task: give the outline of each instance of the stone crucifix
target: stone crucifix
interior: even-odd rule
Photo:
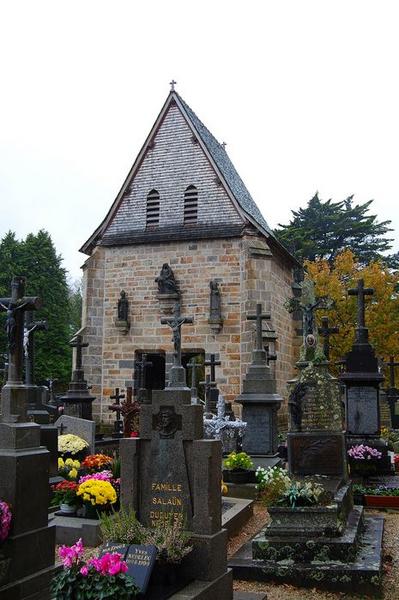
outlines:
[[[323,316],[320,320],[322,325],[318,330],[319,335],[323,337],[323,352],[325,356],[328,362],[330,358],[330,336],[339,333],[339,328],[335,327],[329,327],[329,320],[327,316]]]
[[[181,367],[181,328],[183,324],[194,324],[194,321],[193,317],[185,317],[180,315],[180,304],[178,301],[175,305],[173,317],[165,317],[161,318],[161,324],[166,324],[170,326],[172,330],[173,335],[172,339],[174,346],[174,367]]]
[[[113,437],[122,437],[123,433],[123,420],[120,418],[123,408],[120,402],[122,400],[125,398],[125,394],[121,394],[119,388],[115,388],[115,395],[110,396],[110,400],[114,400],[114,403],[108,407],[108,409],[115,412],[114,430]]]
[[[24,339],[25,370],[25,385],[34,385],[34,336],[36,331],[48,331],[48,324],[46,320],[35,321],[33,315],[33,311],[26,311],[25,314]]]
[[[76,348],[75,366],[75,370],[78,371],[82,370],[82,349],[87,347],[89,346],[88,342],[84,343],[83,340],[82,336],[78,333],[69,344],[72,348]]]
[[[41,300],[37,297],[25,297],[24,294],[26,281],[24,277],[14,276],[11,283],[11,297],[7,298],[0,298],[0,312],[6,312],[6,329],[8,345],[8,386],[22,385],[23,351],[24,325],[24,312],[38,310],[42,305]]]
[[[138,372],[138,389],[146,389],[146,373],[148,368],[153,366],[153,362],[147,360],[147,354],[143,353],[141,356],[141,360],[135,360],[135,366]]]
[[[196,362],[195,356],[189,361],[186,368],[191,370],[191,400],[192,404],[198,404],[197,385],[197,370],[203,369],[203,364]]]
[[[356,338],[358,343],[367,342],[368,334],[367,330],[365,326],[365,296],[374,294],[374,288],[364,288],[364,280],[360,279],[357,283],[357,287],[348,290],[348,295],[357,296],[357,321]]]
[[[270,313],[262,313],[262,304],[258,303],[256,306],[256,315],[247,315],[247,320],[252,320],[256,321],[256,351],[264,351],[263,344],[263,330],[262,328],[263,320],[270,320],[271,318]]]

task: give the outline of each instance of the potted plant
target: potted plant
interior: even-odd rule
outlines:
[[[364,498],[366,506],[373,507],[399,508],[399,488],[393,488],[380,487],[376,488],[366,488]]]
[[[52,486],[53,498],[51,504],[54,506],[60,506],[60,510],[65,514],[69,515],[73,515],[76,511],[79,501],[77,497],[78,484],[73,481],[66,481],[66,480]]]
[[[79,459],[83,458],[87,451],[89,444],[82,438],[73,434],[64,434],[58,436],[58,451],[64,459],[68,458]]]
[[[60,476],[70,480],[76,480],[78,476],[79,470],[82,464],[78,460],[70,458],[65,459],[65,461],[62,457],[58,457],[58,472]]]
[[[253,470],[254,464],[249,455],[244,452],[240,452],[238,453],[233,451],[228,455],[223,464],[224,467],[223,472],[223,482],[239,484],[251,483],[255,483],[255,471]]]
[[[10,532],[12,519],[12,515],[10,507],[8,503],[3,500],[0,500],[0,586],[5,579],[6,579],[11,559],[3,555],[1,551],[1,545],[6,541],[8,537]]]
[[[87,473],[95,473],[100,471],[112,469],[113,461],[114,461],[113,457],[103,454],[93,454],[88,456],[81,462],[81,468]]]
[[[90,477],[79,484],[76,494],[81,500],[85,508],[85,516],[88,518],[98,518],[98,513],[109,510],[117,501],[117,494],[115,489],[108,479],[107,480]]]
[[[360,484],[354,484],[352,488],[353,492],[353,500],[355,505],[363,505],[364,503],[364,494],[366,493],[367,489],[367,488]]]
[[[262,467],[257,467],[255,474],[259,499],[267,506],[276,504],[284,492],[289,488],[291,481],[287,470],[276,466],[274,467],[270,467],[266,469]]]
[[[357,474],[366,477],[377,472],[377,461],[382,458],[382,453],[375,448],[362,444],[351,446],[347,452],[349,459],[349,463],[351,474]]]
[[[83,561],[84,548],[81,539],[71,547],[63,546],[59,549],[59,555],[64,567],[54,579],[52,585],[52,591],[56,600],[88,599],[107,598],[107,600],[126,600],[136,597],[139,591],[132,578],[126,575],[127,565],[118,553],[106,553],[98,558],[91,558],[87,561]]]

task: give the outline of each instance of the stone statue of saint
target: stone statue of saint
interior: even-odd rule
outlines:
[[[209,320],[212,322],[221,322],[222,319],[221,314],[221,295],[219,287],[219,283],[215,280],[211,280],[209,286],[210,284],[210,315]]]
[[[170,266],[166,263],[164,263],[160,272],[160,274],[155,280],[158,285],[158,289],[159,293],[164,294],[179,294],[179,292],[175,278],[172,270]]]
[[[117,307],[118,315],[118,320],[123,321],[128,321],[128,313],[129,303],[127,298],[126,297],[126,293],[123,289],[120,293],[120,297],[118,301],[118,309]]]

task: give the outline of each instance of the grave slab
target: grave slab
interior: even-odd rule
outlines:
[[[85,440],[89,445],[89,453],[95,453],[95,422],[89,420],[62,414],[55,423],[59,430],[62,430],[63,434],[73,434],[78,436]]]

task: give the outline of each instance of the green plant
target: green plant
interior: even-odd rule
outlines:
[[[237,453],[235,452],[231,452],[224,461],[223,466],[228,470],[242,469],[249,470],[253,468],[254,464],[252,460],[249,455],[244,452]]]
[[[279,500],[291,484],[291,480],[288,474],[287,470],[275,466],[267,469],[260,467],[257,468],[256,473],[257,488],[259,493],[259,498],[266,506],[273,505]]]
[[[326,503],[329,498],[323,486],[317,482],[309,481],[292,481],[288,488],[283,493],[277,503],[279,505],[287,506],[294,508],[298,506],[308,506]]]
[[[172,514],[170,518],[166,518],[159,521],[153,529],[147,529],[145,534],[144,543],[156,545],[158,553],[157,560],[166,563],[171,563],[176,564],[181,562],[184,557],[192,551],[192,547],[190,544],[190,535],[183,530],[181,520],[174,518]]]
[[[100,513],[100,526],[101,536],[104,542],[111,541],[127,545],[134,544],[142,544],[145,538],[146,530],[137,519],[135,512],[130,506],[128,508],[122,507],[119,512],[114,511],[109,514]]]
[[[114,479],[118,479],[120,478],[121,468],[121,462],[120,457],[114,457],[114,459],[112,463],[111,468],[113,476]]]

